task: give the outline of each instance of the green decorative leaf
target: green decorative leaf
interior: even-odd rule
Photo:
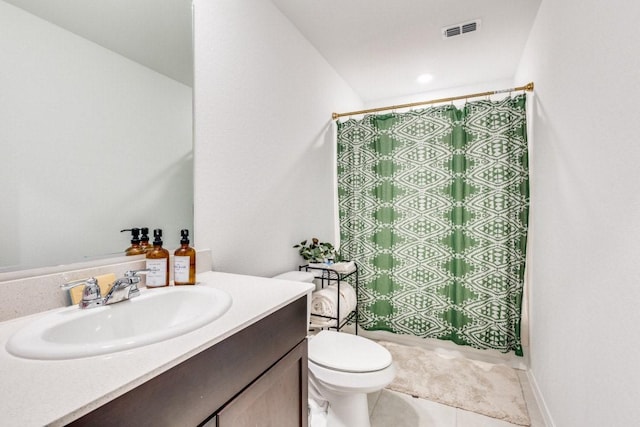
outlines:
[[[293,246],[293,248],[299,248],[299,253],[303,259],[312,262],[324,262],[325,260],[334,258],[335,254],[335,249],[331,243],[323,242],[319,242],[318,238],[313,238],[308,245],[306,239],[298,245]]]

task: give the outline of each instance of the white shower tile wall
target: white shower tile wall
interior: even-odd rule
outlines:
[[[88,262],[49,268],[42,268],[11,273],[0,273],[0,322],[49,310],[67,305],[66,293],[60,290],[60,285],[71,281],[99,275],[113,273],[118,277],[122,276],[126,270],[145,269],[145,260],[143,256],[136,256],[134,260],[129,257],[119,257],[106,260]],[[197,272],[212,271],[211,251],[206,249],[197,251]]]

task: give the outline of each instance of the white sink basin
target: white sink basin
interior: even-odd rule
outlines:
[[[71,359],[106,354],[137,347],[165,340],[190,332],[211,322],[224,314],[232,304],[231,297],[222,290],[201,286],[189,286],[145,290],[141,290],[141,295],[130,300],[97,308],[81,309],[76,306],[68,307],[43,315],[16,332],[8,341],[6,347],[9,353],[23,358],[49,360],[54,359]]]

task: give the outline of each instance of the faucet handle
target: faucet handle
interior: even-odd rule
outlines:
[[[93,279],[95,278],[90,278],[88,279],[82,279],[68,282],[61,285],[60,284],[60,288],[63,290],[68,290],[75,287],[86,284],[88,280]]]
[[[140,277],[135,275],[139,273],[145,274],[151,270],[149,269],[142,269],[138,270],[129,270],[124,273],[124,278],[128,284],[135,284],[140,283]]]
[[[99,285],[95,277],[90,277],[92,278],[78,280],[66,283],[60,286],[62,290],[67,290],[81,285],[85,285],[83,292],[82,300],[80,301],[79,305],[83,308],[100,305],[102,304],[102,297]]]
[[[124,276],[127,277],[132,277],[136,275],[138,273],[146,274],[147,272],[152,271],[149,269],[141,269],[137,270],[129,270],[124,273]]]

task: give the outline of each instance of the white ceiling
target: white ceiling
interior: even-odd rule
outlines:
[[[30,13],[57,25],[189,86],[193,86],[192,19],[192,0],[7,0],[3,0]]]
[[[271,0],[276,5],[362,98],[366,102],[436,90],[513,78],[518,63],[541,0]],[[444,40],[441,33],[442,27],[478,19],[481,19],[481,30]],[[417,75],[430,72],[434,77],[430,83],[423,85],[416,82]]]
[[[271,0],[366,102],[449,88],[512,78],[541,0]],[[4,0],[38,16],[179,81],[191,86],[193,73],[191,0]],[[475,20],[482,20],[479,31],[444,40],[441,33],[442,27]],[[429,73],[435,77],[428,85],[416,82],[417,75]]]

